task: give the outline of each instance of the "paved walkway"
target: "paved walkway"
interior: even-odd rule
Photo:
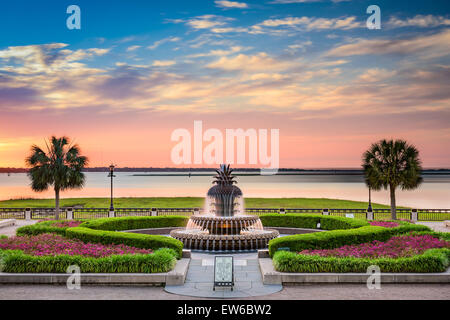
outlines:
[[[435,231],[440,232],[450,232],[450,228],[449,227],[445,227],[444,222],[445,221],[441,221],[437,222],[417,222],[417,224],[419,224],[424,225],[429,227]]]
[[[269,295],[282,290],[282,285],[263,285],[257,257],[257,253],[231,254],[234,258],[235,285],[233,291],[228,288],[217,288],[213,291],[214,275],[214,254],[208,254],[192,253],[191,260],[184,286],[166,286],[164,291],[180,295],[208,298],[240,298]]]
[[[0,235],[7,235],[8,237],[17,235],[16,234],[16,229],[23,226],[28,225],[34,224],[38,222],[38,220],[16,220],[16,225],[7,227],[4,227],[0,228]]]
[[[381,290],[369,290],[365,284],[317,284],[311,285],[285,286],[282,291],[270,295],[239,298],[234,298],[241,300],[259,300],[263,301],[276,300],[450,300],[450,285],[446,284],[381,284]],[[128,286],[82,286],[80,290],[68,290],[66,286],[56,285],[0,285],[0,300],[196,300],[205,299],[168,293],[162,287]]]

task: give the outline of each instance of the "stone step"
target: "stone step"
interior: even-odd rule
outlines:
[[[204,266],[214,266],[214,259],[202,259],[201,265]],[[247,260],[234,260],[234,266],[247,266]]]

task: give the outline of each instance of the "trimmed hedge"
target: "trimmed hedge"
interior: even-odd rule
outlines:
[[[36,224],[24,226],[21,227],[16,230],[16,235],[19,236],[30,236],[48,233],[53,233],[58,234],[62,236],[65,236],[67,228],[69,227],[57,227],[52,225],[66,221],[64,220],[60,220],[56,221],[45,221],[36,223]]]
[[[268,215],[268,220],[272,222],[271,226],[296,227],[306,227],[320,221],[321,228],[332,231],[304,234],[292,235],[274,239],[269,242],[269,253],[271,257],[281,248],[289,248],[289,250],[297,252],[306,249],[331,249],[340,247],[346,245],[359,244],[376,240],[381,241],[388,241],[392,236],[416,231],[431,232],[431,229],[422,225],[417,225],[402,221],[398,222],[400,225],[394,228],[388,228],[376,226],[372,226],[366,221],[356,219],[330,216],[292,214],[283,222],[283,215]],[[276,217],[281,216],[281,218]]]
[[[52,225],[62,221],[46,221],[31,225],[19,228],[16,233],[19,236],[28,236],[46,233],[55,233],[70,238],[74,238],[86,242],[108,244],[123,244],[139,248],[150,249],[157,250],[161,248],[169,248],[175,250],[177,258],[181,257],[183,245],[180,241],[169,237],[158,235],[150,235],[118,232],[115,231],[151,228],[176,227],[183,227],[187,224],[188,218],[184,216],[173,216],[139,217],[134,216],[130,217],[105,218],[89,220],[83,223],[79,226],[70,228],[66,227],[56,227]]]
[[[6,251],[0,250],[0,271],[8,273],[66,273],[69,266],[74,265],[79,266],[82,273],[158,273],[167,272],[173,269],[176,263],[175,251],[167,249],[161,249],[151,254],[143,255],[116,255],[99,258],[66,255],[50,256],[34,256],[25,254],[21,251],[16,251],[8,250]]]
[[[348,218],[336,216],[328,216],[313,214],[267,214],[259,216],[262,222],[265,227],[283,227],[300,228],[317,229],[317,224],[320,223],[320,228],[324,230],[349,229],[357,228],[370,225],[364,220]]]
[[[132,216],[130,217],[104,218],[91,220],[87,221],[79,226],[82,227],[99,230],[117,231],[141,229],[152,228],[177,227],[185,227],[189,219],[188,217],[182,216]]]
[[[346,245],[357,244],[374,241],[374,240],[385,241],[389,239],[392,235],[392,232],[387,228],[375,226],[367,226],[355,229],[338,230],[323,232],[303,234],[293,235],[274,239],[269,242],[269,253],[271,258],[279,248],[289,248],[290,251],[297,252],[306,249],[328,249],[337,248]]]
[[[351,272],[366,273],[369,266],[374,265],[378,266],[381,272],[397,272],[408,273],[415,272],[420,273],[445,272],[449,265],[450,253],[450,249],[446,248],[431,249],[420,255],[409,257],[395,258],[379,258],[373,259],[367,258],[345,257],[325,257],[310,255],[301,255],[294,252],[280,251],[276,252],[273,258],[273,263],[276,270],[282,272],[313,273],[327,272],[332,273],[347,273]]]
[[[169,248],[174,250],[178,258],[182,256],[183,243],[177,240],[166,236],[129,233],[119,232],[114,231],[96,230],[79,226],[67,229],[66,232],[66,237],[78,239],[84,242],[108,244],[123,244],[139,248],[156,250],[162,248]]]

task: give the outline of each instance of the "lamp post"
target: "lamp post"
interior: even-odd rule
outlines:
[[[114,173],[114,169],[115,167],[112,163],[109,167],[110,171],[109,175],[107,176],[111,178],[111,198],[110,207],[110,211],[114,211],[113,200],[113,178],[115,177]]]
[[[370,212],[372,212],[373,211],[371,201],[371,188],[369,185],[369,202],[367,211]]]

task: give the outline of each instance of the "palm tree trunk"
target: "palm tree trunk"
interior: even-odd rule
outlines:
[[[60,190],[57,188],[55,188],[55,219],[58,220],[59,220],[60,204]]]
[[[390,185],[390,191],[391,209],[391,218],[392,220],[396,220],[397,219],[396,212],[396,204],[395,189],[396,189],[394,186]]]

